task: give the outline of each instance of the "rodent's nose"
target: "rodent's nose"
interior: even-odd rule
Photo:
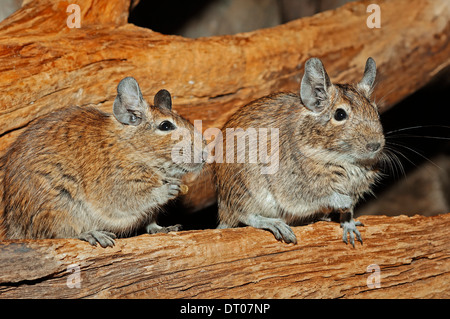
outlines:
[[[381,148],[381,143],[369,143],[367,144],[366,145],[366,149],[369,151],[374,152]]]

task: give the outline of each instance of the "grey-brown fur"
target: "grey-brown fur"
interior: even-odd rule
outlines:
[[[179,194],[181,179],[186,172],[200,170],[204,162],[197,163],[175,164],[171,157],[171,150],[176,141],[171,139],[171,132],[183,128],[194,134],[194,126],[171,110],[170,94],[162,89],[155,97],[155,104],[151,106],[144,100],[137,82],[132,78],[125,78],[118,84],[118,92],[114,105],[113,114],[107,114],[93,108],[72,107],[55,112],[35,121],[12,145],[0,162],[3,178],[0,186],[1,204],[3,212],[3,229],[7,239],[42,238],[64,238],[71,237],[83,239],[94,245],[98,242],[104,247],[113,245],[115,236],[126,235],[138,228],[146,225],[149,233],[177,230],[179,225],[164,228],[156,224],[156,217],[162,206]],[[174,124],[174,130],[163,131],[158,127],[164,120]]]
[[[384,142],[383,132],[375,103],[369,100],[375,77],[375,64],[372,59],[368,59],[363,79],[356,85],[332,85],[319,59],[310,59],[306,64],[300,95],[288,93],[273,94],[255,101],[239,109],[223,127],[222,132],[226,136],[226,128],[279,128],[279,168],[275,174],[261,174],[261,167],[267,164],[237,163],[217,163],[213,165],[215,173],[218,198],[220,228],[235,227],[241,224],[267,229],[273,232],[277,239],[296,243],[297,239],[289,226],[317,213],[325,213],[333,210],[342,212],[343,239],[347,242],[347,233],[353,245],[355,234],[361,242],[359,231],[355,228],[360,223],[353,221],[353,209],[358,200],[368,191],[379,175],[376,168]],[[337,109],[346,110],[347,118],[341,121],[334,119]]]

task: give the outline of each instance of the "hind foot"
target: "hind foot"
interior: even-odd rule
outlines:
[[[82,233],[77,237],[80,239],[89,242],[92,246],[97,246],[97,243],[99,243],[101,247],[105,248],[108,247],[113,247],[115,244],[116,235],[113,233],[105,231],[101,231],[93,230],[94,231],[90,231]]]
[[[252,214],[246,219],[244,223],[250,226],[257,228],[265,229],[271,231],[277,240],[282,241],[286,243],[292,243],[297,244],[297,239],[293,231],[283,220],[276,218],[272,218],[264,217],[260,215]]]
[[[355,246],[355,236],[356,234],[356,238],[362,245],[363,243],[362,238],[360,233],[356,227],[357,226],[364,226],[361,222],[357,221],[355,222],[352,218],[350,221],[346,221],[341,223],[341,228],[343,228],[343,236],[342,238],[345,243],[348,244],[347,235],[348,234],[350,238],[350,243],[351,243],[354,248]]]

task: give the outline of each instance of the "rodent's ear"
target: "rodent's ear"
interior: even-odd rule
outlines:
[[[154,98],[154,106],[158,107],[159,108],[164,108],[170,110],[171,110],[172,106],[172,102],[171,95],[168,90],[163,89],[159,91],[158,91]]]
[[[372,92],[376,76],[376,66],[375,62],[373,58],[369,57],[366,62],[363,78],[361,80],[358,84],[358,88],[362,89],[366,94],[367,97],[371,97],[370,96]]]
[[[147,108],[147,105],[142,95],[141,91],[137,82],[133,77],[127,77],[121,80],[117,88],[117,95],[113,105],[113,113],[116,119],[121,123],[127,125],[131,125],[136,126],[140,124],[145,118],[145,108]]]
[[[300,93],[301,99],[304,105],[309,109],[314,112],[319,112],[323,110],[324,106],[323,101],[328,99],[328,90],[332,85],[328,75],[326,72],[320,59],[316,58],[312,58],[305,62],[305,72],[301,84]]]

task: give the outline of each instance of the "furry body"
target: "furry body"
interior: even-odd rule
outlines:
[[[357,202],[369,189],[379,176],[377,169],[378,153],[384,144],[384,138],[376,105],[369,100],[370,90],[364,85],[329,85],[312,90],[317,99],[310,107],[305,106],[300,95],[288,93],[273,94],[255,101],[238,110],[223,127],[222,132],[224,136],[228,128],[277,128],[279,132],[279,169],[273,174],[261,174],[262,163],[214,163],[220,222],[219,228],[234,227],[243,224],[271,230],[277,238],[290,242],[296,242],[295,236],[286,224],[295,225],[318,213],[327,213],[331,211],[350,212],[349,221],[353,222],[353,208]],[[335,115],[343,110],[346,116],[342,121]],[[269,149],[274,142],[269,140],[267,144]],[[235,147],[236,152],[243,152]]]
[[[200,169],[203,164],[174,164],[171,159],[171,149],[174,143],[170,135],[157,129],[158,122],[169,121],[193,132],[193,126],[187,121],[164,107],[150,106],[142,99],[138,99],[141,111],[139,125],[124,125],[113,116],[92,108],[72,107],[55,112],[35,121],[13,144],[1,161],[4,178],[2,184],[3,227],[8,239],[80,237],[94,244],[95,240],[81,234],[99,231],[121,236],[147,224],[157,231],[155,221],[161,206],[177,196],[182,176],[187,172]],[[99,242],[108,246],[112,242]]]

